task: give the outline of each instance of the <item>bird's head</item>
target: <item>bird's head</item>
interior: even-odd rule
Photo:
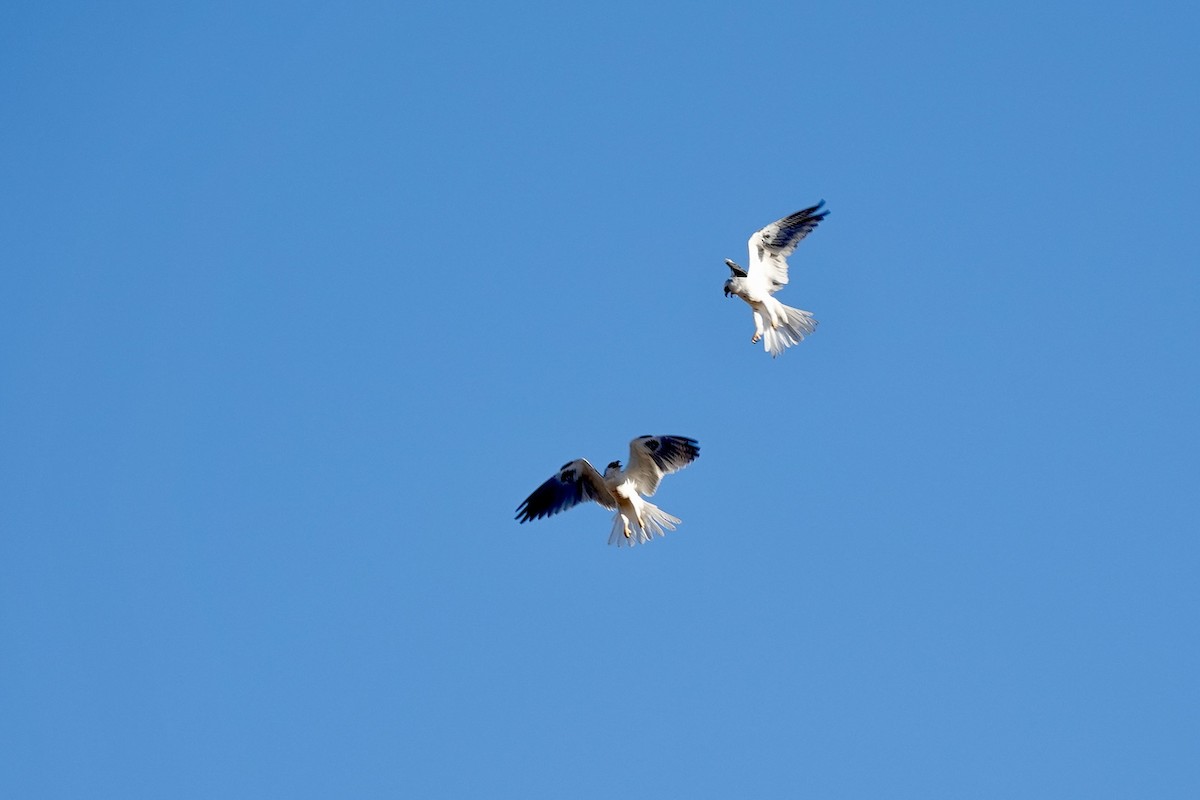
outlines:
[[[619,460],[608,463],[604,474],[607,476],[614,472],[620,472],[622,465]]]
[[[724,293],[727,298],[737,294],[742,280],[748,275],[747,271],[742,268],[730,259],[725,259],[726,264],[732,272],[731,277],[724,283]]]

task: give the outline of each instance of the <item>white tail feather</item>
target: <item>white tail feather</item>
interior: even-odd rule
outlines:
[[[813,333],[818,325],[811,312],[798,309],[779,304],[776,313],[784,318],[777,327],[766,327],[763,336],[764,349],[774,358],[781,354],[786,348],[799,343],[804,340],[805,336]]]
[[[642,525],[635,516],[625,517],[619,510],[614,517],[612,530],[608,543],[619,547],[627,544],[632,547],[639,543],[648,543],[654,534],[665,536],[667,530],[674,530],[681,520],[663,511],[649,502],[644,502],[641,506]],[[630,537],[625,536],[625,522],[628,518]]]

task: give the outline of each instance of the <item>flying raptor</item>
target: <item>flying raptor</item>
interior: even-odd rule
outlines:
[[[753,234],[748,241],[749,267],[745,269],[727,258],[725,262],[733,274],[724,284],[724,292],[727,297],[736,295],[744,300],[752,309],[755,328],[752,343],[763,341],[765,351],[775,358],[788,347],[797,344],[814,331],[818,323],[810,312],[783,305],[771,296],[789,282],[787,258],[829,212],[822,210],[823,200],[816,205],[797,212],[770,224]]]
[[[698,441],[687,437],[662,435],[637,437],[630,442],[629,465],[623,468],[620,461],[610,462],[602,475],[585,459],[577,459],[562,466],[559,471],[535,490],[516,510],[516,519],[521,523],[550,516],[586,501],[593,501],[616,511],[608,543],[618,545],[650,542],[653,534],[665,536],[665,530],[673,530],[680,520],[643,499],[655,493],[664,475],[676,472],[699,457]]]

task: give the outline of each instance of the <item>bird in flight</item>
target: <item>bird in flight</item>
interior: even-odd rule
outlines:
[[[623,468],[620,461],[610,462],[602,475],[585,459],[577,459],[563,465],[558,472],[535,490],[516,510],[516,519],[521,523],[550,516],[586,501],[594,501],[606,508],[616,510],[608,543],[618,545],[650,542],[653,533],[665,537],[665,530],[673,530],[680,520],[642,498],[654,495],[664,475],[678,471],[699,457],[699,445],[695,439],[679,436],[640,436],[630,442],[629,465]]]
[[[745,269],[729,259],[724,260],[733,274],[724,284],[724,292],[727,297],[735,295],[743,299],[752,309],[755,328],[752,343],[763,341],[765,351],[777,358],[787,347],[797,344],[814,331],[818,323],[810,312],[783,305],[771,296],[789,282],[787,258],[829,212],[820,210],[824,204],[823,200],[816,205],[797,212],[770,224],[753,234],[748,241],[749,267]]]

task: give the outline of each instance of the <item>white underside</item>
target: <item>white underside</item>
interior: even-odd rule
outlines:
[[[818,323],[810,312],[784,305],[772,297],[769,297],[757,307],[753,304],[756,327],[756,333],[761,332],[764,350],[773,357],[777,357],[787,348],[803,341],[806,336],[814,332]]]
[[[614,515],[612,531],[608,543],[619,547],[625,545],[632,546],[650,541],[654,535],[665,536],[667,530],[674,530],[681,520],[663,511],[651,503],[643,501],[639,504],[640,517],[631,507],[620,510]],[[626,536],[626,525],[631,535]]]

